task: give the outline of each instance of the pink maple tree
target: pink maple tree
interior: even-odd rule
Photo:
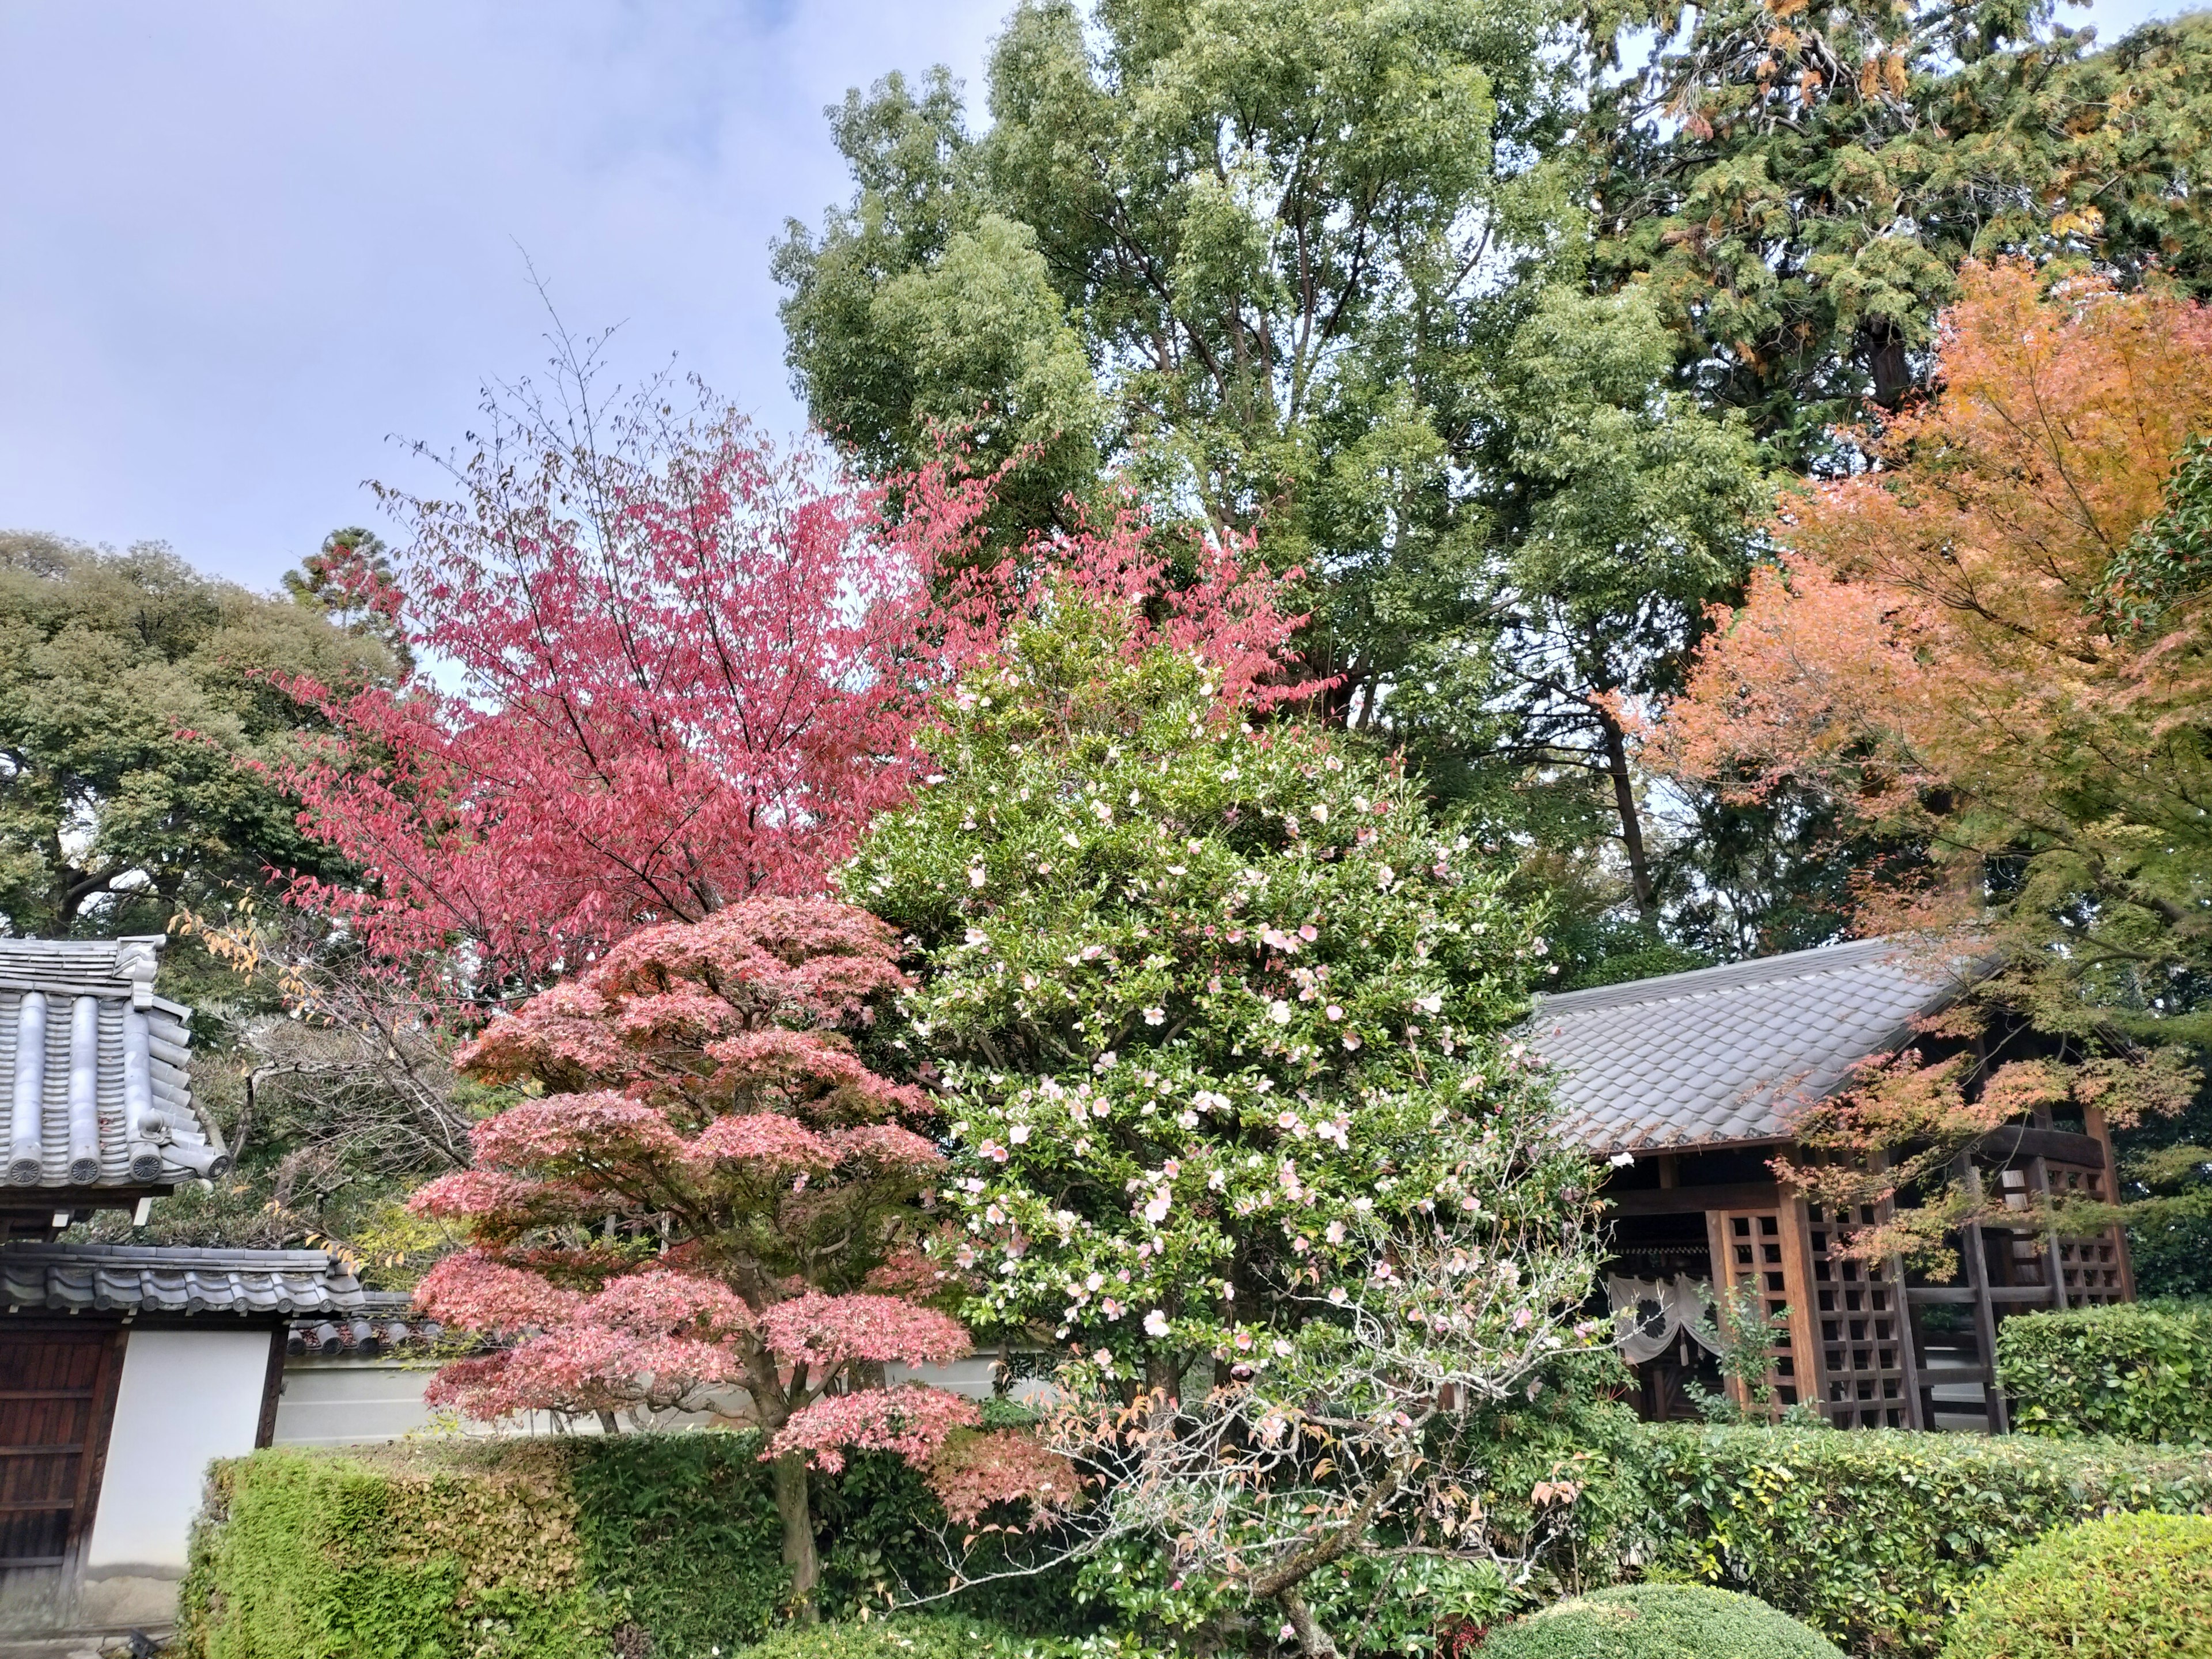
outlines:
[[[818,1577],[805,1472],[810,1462],[835,1470],[850,1449],[890,1451],[943,1474],[955,1504],[973,1495],[989,1449],[947,1444],[974,1435],[979,1412],[969,1399],[915,1382],[884,1388],[884,1366],[944,1364],[969,1352],[968,1332],[933,1305],[959,1288],[922,1255],[942,1157],[927,1136],[928,1097],[876,1073],[859,1048],[884,1003],[905,987],[888,929],[862,911],[828,900],[756,896],[698,921],[648,927],[609,949],[594,966],[491,1024],[461,1056],[466,1072],[486,1083],[520,1086],[524,1097],[474,1128],[475,1167],[429,1182],[412,1200],[418,1212],[465,1224],[471,1243],[427,1274],[417,1292],[424,1310],[456,1325],[499,1336],[504,1346],[443,1370],[430,1397],[482,1419],[536,1408],[601,1414],[611,1426],[628,1409],[707,1411],[751,1419],[766,1431],[795,1594],[805,1601]]]
[[[550,405],[522,386],[492,399],[472,457],[447,464],[458,489],[447,501],[386,490],[383,499],[411,531],[398,570],[406,641],[426,669],[404,685],[341,696],[303,681],[285,688],[325,714],[337,734],[282,780],[302,799],[301,827],[342,851],[361,873],[347,882],[295,881],[294,897],[343,921],[385,959],[464,964],[462,994],[476,999],[540,986],[641,926],[702,918],[754,894],[816,895],[872,817],[908,795],[921,762],[913,738],[939,694],[994,646],[1006,620],[1066,582],[1139,611],[1133,651],[1161,636],[1206,653],[1237,696],[1277,670],[1290,630],[1273,579],[1245,568],[1246,546],[1195,545],[1170,570],[1170,542],[1129,505],[989,562],[981,534],[997,480],[947,465],[897,482],[896,495],[853,481],[814,452],[781,453],[736,413],[700,394],[695,413],[678,418],[659,386],[611,411],[592,408],[586,368],[569,363],[570,397]]]

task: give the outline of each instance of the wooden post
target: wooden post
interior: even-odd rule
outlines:
[[[1792,1344],[1800,1399],[1810,1403],[1826,1417],[1830,1415],[1830,1378],[1826,1362],[1825,1346],[1819,1340],[1819,1311],[1813,1267],[1809,1207],[1802,1194],[1794,1194],[1785,1202],[1784,1234],[1793,1249],[1785,1252],[1785,1273],[1794,1285],[1790,1297]]]
[[[2094,1106],[2084,1109],[2085,1131],[2100,1143],[2104,1155],[2106,1202],[2116,1204],[2119,1201],[2119,1174],[2106,1120],[2101,1109]],[[2115,1225],[2111,1231],[2113,1236],[2124,1299],[2131,1303],[2137,1298],[2125,1228]]]
[[[2009,1431],[2008,1409],[1997,1389],[1995,1372],[1996,1317],[1990,1296],[1982,1227],[1977,1219],[1961,1230],[1961,1252],[1972,1297],[1973,1316],[1984,1377],[1986,1429],[1990,1435]],[[1978,1206],[1983,1197],[1982,1179],[1968,1158],[1962,1158],[1965,1186],[1971,1201]]]
[[[2049,1218],[2053,1200],[2046,1158],[2039,1154],[2031,1158],[2029,1173],[2030,1188],[2045,1209],[2046,1219],[2042,1232],[2047,1289],[2051,1292],[2055,1309],[2063,1311],[2069,1305],[2063,1279],[2060,1240],[2054,1224]]]

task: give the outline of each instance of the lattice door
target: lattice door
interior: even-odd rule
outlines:
[[[1721,1274],[1720,1289],[1730,1297],[1746,1282],[1758,1285],[1763,1305],[1771,1317],[1787,1316],[1791,1307],[1791,1291],[1781,1215],[1773,1212],[1709,1212],[1716,1270]],[[1768,1346],[1771,1366],[1768,1378],[1780,1406],[1794,1405],[1800,1400],[1800,1374],[1790,1333],[1778,1320],[1774,1340]]]
[[[1854,1225],[1848,1210],[1808,1206],[1808,1239],[1818,1334],[1828,1417],[1836,1427],[1905,1427],[1909,1425],[1905,1345],[1908,1340],[1901,1296],[1886,1266],[1864,1264],[1842,1256],[1836,1230]],[[1878,1219],[1875,1207],[1861,1206],[1857,1224],[1872,1224]]]

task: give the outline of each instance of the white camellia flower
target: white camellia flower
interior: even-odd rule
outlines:
[[[987,872],[981,866],[972,866],[968,870],[967,873],[969,884],[974,888],[981,888],[985,885],[987,879]]]
[[[1008,1138],[1011,1143],[1018,1146],[1025,1144],[1031,1133],[1030,1126],[1025,1123],[1019,1123],[1011,1127]]]
[[[1154,1198],[1144,1206],[1143,1213],[1146,1220],[1156,1224],[1164,1220],[1169,1212],[1170,1201],[1167,1195],[1162,1194]]]
[[[1158,1026],[1164,1022],[1165,1016],[1164,1009],[1157,1006],[1146,1008],[1143,1012],[1143,1018],[1148,1025]]]
[[[1395,871],[1388,863],[1378,866],[1376,872],[1376,878],[1379,890],[1388,890],[1396,879]]]
[[[1425,1012],[1433,1015],[1441,1012],[1443,999],[1440,994],[1431,994],[1418,1000],[1417,1006]]]
[[[1291,1022],[1292,1012],[1288,1000],[1279,999],[1272,1003],[1269,1011],[1269,1018],[1277,1025],[1286,1025]]]
[[[1330,1003],[1325,1009],[1326,1017],[1332,1022],[1340,1021],[1344,1015],[1344,1011],[1340,1006]]]
[[[1143,1327],[1147,1335],[1156,1339],[1166,1338],[1170,1332],[1170,1322],[1164,1311],[1155,1309],[1147,1313],[1143,1322]]]

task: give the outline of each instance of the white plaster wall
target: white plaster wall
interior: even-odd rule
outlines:
[[[245,1455],[253,1449],[270,1353],[270,1331],[216,1328],[131,1331],[94,1526],[84,1561],[88,1578],[122,1568],[159,1575],[183,1572],[190,1526],[201,1504],[206,1465],[214,1458]]]

